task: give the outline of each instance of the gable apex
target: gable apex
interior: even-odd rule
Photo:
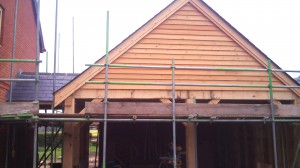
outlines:
[[[198,11],[201,16],[205,17],[209,21],[198,23],[201,24],[208,24],[206,25],[198,25],[201,26],[209,26],[214,27],[222,33],[224,34],[223,40],[219,43],[228,42],[233,42],[238,44],[239,48],[242,48],[242,51],[237,51],[236,53],[244,54],[244,52],[250,55],[261,65],[265,68],[267,67],[267,62],[269,58],[264,54],[257,48],[247,39],[220,16],[214,11],[206,4],[202,1],[198,0],[175,0],[168,6],[159,13],[121,43],[109,52],[109,63],[113,63],[121,56],[125,53],[129,51],[134,52],[141,50],[137,44],[142,40],[153,39],[157,39],[155,32],[159,26],[163,25],[163,23],[174,25],[178,24],[176,20],[172,20],[173,14],[182,9],[185,5],[189,5]],[[55,93],[55,105],[59,104],[78,89],[84,85],[86,81],[89,81],[103,70],[103,68],[90,67],[81,74],[76,78],[64,87],[59,90]],[[295,81],[288,76],[287,74],[283,73],[273,73],[277,78],[285,84],[295,85]],[[190,40],[196,41],[200,39],[206,41],[210,41],[210,38],[215,38],[213,36],[198,35],[193,37],[189,36]],[[191,28],[193,24],[198,24],[197,20],[195,21],[183,21],[188,24],[186,25]],[[183,38],[173,35],[171,36],[166,36],[167,38],[171,38],[171,40],[177,40],[173,38]],[[104,64],[104,59],[101,58],[95,63],[100,64]],[[218,54],[218,51],[211,52],[205,51],[204,54]],[[295,89],[291,89],[298,95],[300,95],[299,90]],[[275,64],[273,63],[273,68],[280,68]],[[233,46],[233,50],[240,50],[238,49]],[[196,18],[194,19],[201,19],[200,17]],[[158,30],[161,32],[164,30]],[[170,47],[169,45],[164,47]],[[177,29],[176,31],[180,33]],[[220,33],[216,31],[215,33]]]

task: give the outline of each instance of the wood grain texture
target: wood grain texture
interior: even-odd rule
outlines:
[[[270,106],[267,104],[200,104],[180,103],[176,103],[176,117],[187,117],[191,115],[195,115],[199,117],[270,117]],[[153,103],[131,102],[109,102],[108,105],[108,115],[111,116],[133,116],[131,115],[146,117],[172,117],[172,104],[168,103]],[[300,105],[275,105],[275,112],[277,117],[300,117]],[[85,108],[86,106],[86,114],[104,114],[104,103],[95,103],[87,102]]]
[[[228,91],[220,90],[213,91],[207,90],[196,90],[192,91],[188,90],[176,90],[175,93],[176,98],[181,99],[191,99],[195,98],[200,99],[211,99],[234,100],[269,100],[269,91],[255,91],[255,92],[247,90],[240,91],[238,90],[232,90]],[[159,99],[164,98],[171,99],[172,95],[171,90],[147,90],[146,88],[143,90],[133,90],[129,89],[119,90],[108,90],[108,98],[117,99]],[[94,98],[104,98],[104,89],[82,89],[78,90],[74,93],[75,98],[81,99]],[[294,100],[296,97],[296,95],[289,91],[274,92],[274,99],[281,100]]]
[[[171,59],[175,58],[175,65],[190,66],[221,67],[224,68],[267,68],[267,58],[241,35],[217,15],[208,7],[203,2],[196,0],[176,0],[168,7],[110,52],[109,63],[148,65],[171,65]],[[234,83],[245,83],[250,84],[267,82],[260,77],[266,77],[266,73],[256,72],[194,71],[176,71],[176,76],[180,75],[179,80],[183,80],[184,83],[197,82],[201,82],[212,76],[208,81],[221,84],[222,81]],[[102,90],[103,86],[94,86],[85,84],[86,81],[93,80],[97,80],[103,78],[103,68],[90,68],[62,89],[56,93],[56,105],[64,100],[73,93],[79,90],[87,91],[90,90]],[[153,81],[160,80],[163,78],[156,78],[156,75],[160,75],[170,74],[171,71],[152,69],[118,69],[109,69],[109,75],[113,74],[120,75],[112,79],[126,81],[125,77],[128,77],[127,81],[147,81],[151,79],[149,75],[153,74]],[[250,91],[252,96],[256,92],[267,92],[267,89],[227,88],[223,88],[207,87],[203,88],[199,87],[176,87],[180,91],[189,91],[193,92],[198,90],[205,91]],[[171,87],[159,86],[111,86],[110,84],[109,89],[118,90],[152,90],[169,91]],[[285,73],[274,73],[273,79],[279,85],[296,85]],[[294,93],[300,96],[300,89],[274,89],[274,91],[280,94],[290,92],[289,97],[294,97]],[[244,98],[241,94],[233,96],[237,99]],[[207,77],[194,79],[192,78],[198,75]],[[249,80],[239,78],[239,76],[245,77],[250,76]],[[98,63],[104,63],[102,58]],[[224,74],[225,80],[220,80]],[[275,64],[271,67],[277,68]],[[87,97],[91,92],[87,92]]]
[[[10,103],[6,102],[8,103],[0,103],[0,115],[17,114],[37,114],[39,111],[39,104],[37,104],[30,102],[31,103],[23,102],[14,102]]]

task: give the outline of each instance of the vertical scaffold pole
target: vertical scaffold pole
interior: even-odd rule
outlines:
[[[107,15],[106,32],[106,48],[105,65],[105,86],[104,103],[104,120],[103,143],[103,155],[102,164],[102,168],[106,168],[106,151],[107,133],[107,118],[108,100],[108,57],[109,43],[108,45],[109,39],[109,11],[107,11]]]
[[[74,49],[75,45],[75,36],[74,32],[75,30],[74,23],[75,25],[74,20],[74,15],[72,18],[72,45],[73,59],[73,65],[72,63],[73,67],[72,65],[73,71],[74,74],[75,72],[75,47]]]
[[[40,0],[37,0],[36,3],[36,61],[38,61],[40,57],[40,39],[39,41],[40,35]],[[37,120],[34,124],[34,132],[33,153],[33,168],[36,168],[37,166],[37,159],[38,139],[38,125]],[[35,103],[38,103],[38,98],[39,92],[38,88],[39,68],[39,62],[36,62],[35,75]]]
[[[268,69],[269,85],[270,102],[271,115],[272,123],[272,134],[273,142],[274,158],[274,167],[277,168],[278,168],[278,162],[277,147],[276,130],[276,124],[274,120],[275,118],[274,102],[273,99],[273,92],[272,75],[271,62],[272,61],[268,60]]]
[[[175,102],[175,62],[173,57],[172,62],[172,116],[173,124],[172,122],[173,126],[173,167],[176,168],[177,166],[176,147],[176,120],[175,122],[176,118],[176,112],[175,107],[176,109]]]
[[[12,59],[13,61],[15,57],[16,38],[16,34],[17,24],[18,6],[18,0],[15,0],[14,18],[14,20],[13,34],[12,45]],[[10,71],[10,78],[13,78],[14,76],[14,63],[12,60],[11,64]],[[9,98],[9,102],[13,101],[12,100],[12,81],[10,81],[10,87]]]
[[[37,3],[36,8],[36,61],[35,78],[35,101],[37,104],[38,100],[38,95],[39,93],[38,88],[39,68],[39,63],[38,61],[40,57],[40,39],[39,41],[40,35],[40,0],[37,0],[36,3]]]
[[[57,48],[57,38],[58,20],[58,0],[56,0],[55,15],[55,27],[54,44],[54,58],[53,75],[53,90],[52,107],[52,114],[56,113],[55,112],[55,98],[54,93],[56,89],[56,66]],[[54,135],[54,128],[52,124],[51,129],[51,141],[50,156],[50,167],[53,167],[53,154],[54,138],[53,133]]]
[[[46,51],[46,73],[48,73],[48,51]]]
[[[58,44],[57,48],[58,46],[57,53],[57,72],[59,73],[60,72],[59,67],[60,69],[60,33],[58,33]]]

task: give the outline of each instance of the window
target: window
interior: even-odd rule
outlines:
[[[3,8],[0,4],[0,39],[3,39],[2,38],[2,30],[3,24],[2,26],[3,20]],[[1,43],[0,45],[1,47]],[[1,41],[2,41],[3,40],[1,40]]]

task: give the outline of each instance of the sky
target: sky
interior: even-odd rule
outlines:
[[[59,0],[58,22],[59,44],[59,65],[58,72],[63,73],[72,73],[72,50],[72,19],[74,16],[75,52],[75,73],[79,73],[87,68],[85,64],[93,63],[105,54],[106,18],[106,11],[110,11],[109,36],[109,49],[113,48],[120,43],[127,37],[173,1],[173,0],[97,0]],[[283,69],[300,69],[300,0],[203,0],[269,57]],[[48,72],[53,72],[55,23],[55,0],[40,0],[41,6],[41,21],[44,40],[46,48],[48,51]],[[40,55],[43,62],[40,67],[40,72],[46,72],[46,53]],[[300,74],[294,73],[290,73],[291,77],[296,77]]]

